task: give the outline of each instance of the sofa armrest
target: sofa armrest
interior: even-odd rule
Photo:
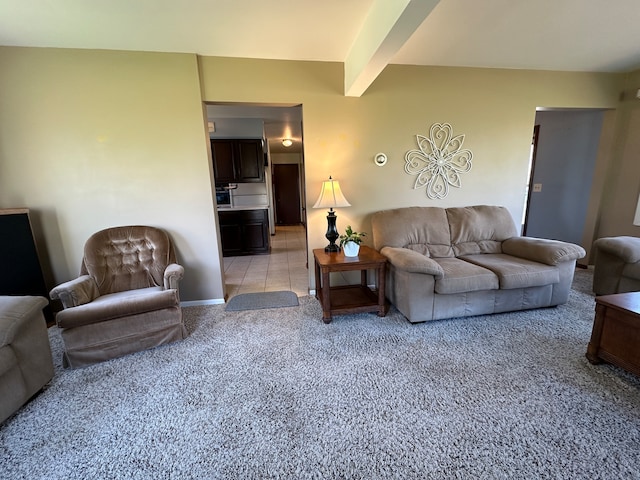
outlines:
[[[34,315],[42,315],[42,309],[49,303],[44,297],[36,296],[15,296],[0,296],[0,348],[13,343],[16,336],[26,329],[28,329],[27,324],[32,321]],[[46,322],[42,321],[43,326]],[[24,344],[28,345],[29,341]]]
[[[89,303],[100,296],[97,285],[93,279],[88,275],[84,275],[77,278],[59,285],[50,291],[50,298],[60,300],[64,308],[70,308]]]
[[[406,248],[390,247],[382,247],[380,253],[387,257],[388,261],[396,268],[412,273],[420,273],[432,275],[439,279],[444,278],[444,272],[442,268],[438,263],[422,254]]]
[[[594,247],[617,257],[625,263],[635,263],[640,261],[640,238],[628,236],[620,236],[616,237],[603,237],[595,240]]]
[[[506,254],[550,265],[557,265],[560,263],[568,261],[574,261],[585,256],[586,252],[581,246],[574,244],[562,241],[528,237],[513,237],[502,242],[502,251]]]
[[[167,266],[164,273],[164,289],[178,289],[178,282],[183,278],[184,274],[184,268],[178,264],[174,263]]]

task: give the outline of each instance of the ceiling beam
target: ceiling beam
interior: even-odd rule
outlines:
[[[344,66],[345,96],[360,97],[383,70],[396,53],[428,16],[440,0],[375,0],[355,41],[345,61]]]

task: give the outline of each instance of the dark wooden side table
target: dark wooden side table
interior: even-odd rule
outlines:
[[[596,311],[592,333],[586,355],[590,362],[596,364],[604,360],[637,375],[640,375],[640,291],[627,293],[607,295],[596,297]]]
[[[361,246],[357,257],[346,257],[342,251],[337,253],[328,253],[321,249],[314,249],[316,296],[321,303],[323,311],[323,320],[326,324],[331,322],[333,314],[342,314],[368,312],[377,312],[378,316],[385,316],[387,311],[385,292],[386,257],[381,254],[371,247]],[[334,272],[355,271],[361,271],[361,280],[360,285],[330,286],[330,273]],[[367,273],[369,269],[377,271],[377,291],[370,289],[367,284]]]

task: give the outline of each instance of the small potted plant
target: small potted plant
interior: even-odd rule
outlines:
[[[357,232],[353,231],[351,226],[347,225],[344,235],[340,235],[340,247],[342,247],[344,251],[345,256],[352,257],[358,256],[360,245],[362,241],[362,237],[367,235],[363,232]]]

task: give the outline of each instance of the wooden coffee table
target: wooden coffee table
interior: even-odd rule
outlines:
[[[589,361],[594,364],[604,361],[611,363],[637,375],[640,375],[640,292],[631,292],[629,293],[615,294],[596,297],[596,311],[592,333],[586,355]]]
[[[324,323],[330,323],[334,314],[340,314],[370,312],[377,312],[379,316],[385,316],[387,311],[385,295],[385,275],[387,258],[372,248],[365,246],[361,246],[357,257],[346,257],[343,252],[333,253],[328,253],[321,249],[314,249],[316,296],[322,305]],[[361,281],[359,285],[336,286],[330,287],[330,273],[334,272],[355,271],[361,271]],[[367,272],[371,269],[377,272],[377,291],[370,289],[367,284]]]

